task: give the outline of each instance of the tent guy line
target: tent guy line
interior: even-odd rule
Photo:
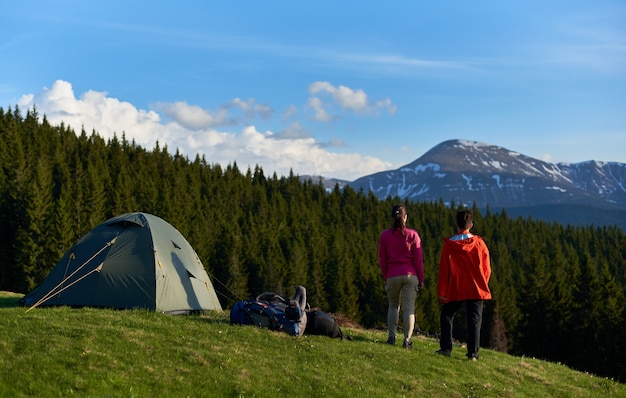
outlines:
[[[70,284],[57,291],[56,290],[65,283],[84,267],[89,263],[107,248],[112,246],[118,238],[114,237],[113,239],[106,243],[103,247],[68,276],[65,278],[45,295],[28,309],[26,312],[27,313],[33,309],[49,299],[55,294],[59,294],[70,287],[79,282],[94,272],[100,272],[104,264],[105,263],[101,263],[100,265]],[[68,260],[68,267],[70,261],[76,257],[71,255]]]

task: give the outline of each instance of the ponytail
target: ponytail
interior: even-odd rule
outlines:
[[[406,210],[404,206],[400,204],[397,204],[392,207],[391,213],[391,217],[393,221],[392,226],[392,231],[399,230],[405,237],[405,230],[406,226],[405,222]]]

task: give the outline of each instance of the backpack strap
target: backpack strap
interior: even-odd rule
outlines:
[[[292,322],[298,322],[301,320],[303,313],[297,301],[293,299],[289,299],[284,311],[286,319]]]
[[[259,295],[256,298],[257,301],[275,302],[284,303],[286,304],[287,302],[283,297],[279,295],[274,292],[264,292]]]

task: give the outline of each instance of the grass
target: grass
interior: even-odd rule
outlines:
[[[522,358],[482,349],[479,362],[468,362],[462,348],[455,348],[450,358],[433,354],[439,343],[430,339],[415,337],[412,351],[384,344],[387,333],[378,330],[344,329],[354,339],[350,341],[317,336],[295,337],[250,326],[229,325],[228,313],[212,312],[201,315],[173,316],[141,310],[122,311],[97,309],[37,308],[29,312],[16,304],[22,295],[0,292],[0,397],[284,397],[555,397],[626,397],[626,385],[611,380],[572,370],[562,365],[531,358]]]

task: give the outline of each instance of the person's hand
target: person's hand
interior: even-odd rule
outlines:
[[[424,289],[425,285],[424,282],[420,282],[418,285],[418,290],[420,290]]]
[[[448,301],[446,297],[440,296],[439,298],[440,304],[444,304]]]

